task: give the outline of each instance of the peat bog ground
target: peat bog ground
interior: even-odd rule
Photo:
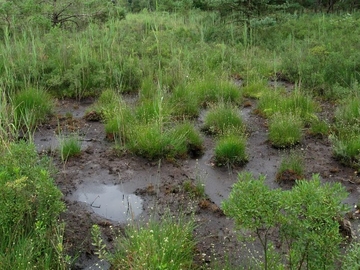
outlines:
[[[256,114],[256,100],[248,99],[238,109],[246,124],[248,135],[247,143],[248,163],[241,167],[232,168],[216,167],[213,162],[214,141],[211,136],[203,134],[205,150],[203,155],[197,159],[176,160],[171,162],[165,160],[151,161],[126,153],[119,154],[114,148],[114,143],[107,141],[103,123],[94,121],[87,121],[84,117],[94,100],[77,101],[73,100],[57,100],[56,112],[48,122],[39,127],[35,134],[34,139],[38,152],[52,156],[56,167],[56,183],[64,195],[67,210],[61,217],[66,223],[65,239],[70,254],[78,257],[74,265],[74,269],[94,269],[94,265],[99,262],[94,253],[94,248],[91,244],[91,226],[96,223],[102,227],[104,239],[110,246],[113,238],[113,230],[121,230],[130,222],[146,220],[153,214],[162,214],[169,208],[173,216],[179,213],[194,214],[197,223],[196,234],[198,240],[197,255],[198,263],[209,269],[216,260],[222,261],[227,258],[235,262],[255,255],[249,253],[249,246],[244,246],[237,239],[233,221],[225,216],[220,209],[222,200],[228,197],[232,185],[237,181],[237,173],[241,171],[250,171],[255,175],[264,174],[268,185],[277,189],[276,176],[281,160],[289,150],[274,149],[268,141],[267,120]],[[353,169],[343,166],[333,158],[331,145],[327,137],[305,136],[296,149],[301,152],[305,162],[305,177],[310,178],[312,174],[319,173],[323,182],[341,182],[350,194],[345,203],[352,205],[358,202],[360,178]],[[66,163],[62,162],[57,151],[59,136],[68,134],[66,132],[76,132],[81,142],[81,155],[70,158]],[[189,180],[194,183],[199,178],[205,186],[206,198],[196,198],[184,189],[184,182]],[[331,121],[334,111],[331,104],[323,104],[319,117]],[[201,125],[204,113],[197,120],[197,124]],[[256,241],[252,250],[258,250]],[[290,188],[289,184],[281,188]],[[104,262],[103,267],[110,267]]]

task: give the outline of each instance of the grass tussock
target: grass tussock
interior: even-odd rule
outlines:
[[[99,239],[100,235],[98,226],[94,224],[93,231],[93,241],[96,247],[100,248],[98,252],[104,256],[116,269],[170,269],[174,270],[187,269],[192,269],[195,267],[194,258],[194,253],[196,242],[193,236],[193,231],[195,228],[195,223],[184,216],[177,217],[176,220],[167,213],[159,220],[151,219],[147,224],[129,224],[125,229],[125,235],[118,235],[114,242],[115,247],[113,253],[108,253],[102,249],[103,245],[97,245],[96,243],[103,243]]]

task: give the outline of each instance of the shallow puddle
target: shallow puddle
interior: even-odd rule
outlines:
[[[89,205],[95,213],[103,217],[113,221],[122,222],[126,222],[127,220],[136,218],[142,211],[143,200],[139,197],[134,194],[127,194],[121,191],[120,186],[118,185],[90,184],[92,185],[80,186],[73,194],[72,199],[83,202]]]

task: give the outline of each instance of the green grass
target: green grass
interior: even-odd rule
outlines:
[[[240,87],[235,84],[235,83],[228,80],[219,79],[214,77],[210,77],[212,78],[207,78],[203,80],[197,80],[188,85],[190,91],[196,93],[199,104],[206,107],[208,105],[213,103],[224,102],[232,103],[236,104],[240,104],[242,100],[242,93]]]
[[[269,132],[268,136],[271,143],[274,147],[281,148],[291,147],[300,142],[302,138],[302,128],[303,124],[300,117],[292,114],[286,115],[278,113],[273,115],[270,119],[269,126]]]
[[[189,156],[195,157],[201,155],[203,150],[202,139],[199,132],[189,123],[181,123],[172,127],[164,127],[155,122],[147,124],[139,124],[135,125],[131,128],[131,132],[126,147],[129,151],[137,155],[142,156],[151,160],[162,158],[171,160],[175,158],[185,158]]]
[[[316,113],[318,110],[318,106],[311,96],[308,95],[299,90],[295,90],[289,94],[285,93],[284,89],[276,89],[274,90],[270,89],[264,92],[260,98],[258,105],[258,111],[266,117],[270,117],[274,114],[278,113],[285,114],[295,114],[299,116],[306,123],[310,123],[317,119]]]
[[[194,260],[194,253],[196,242],[193,236],[193,230],[196,228],[194,222],[190,220],[188,221],[185,216],[173,218],[169,214],[165,214],[159,221],[152,219],[147,224],[130,224],[125,230],[125,236],[119,234],[114,243],[114,251],[109,257],[111,265],[116,269],[167,269],[171,270],[190,269],[194,269],[195,265]]]
[[[188,85],[184,84],[180,84],[174,89],[169,100],[170,106],[173,108],[172,113],[173,116],[178,119],[192,119],[198,117],[200,112],[198,97],[194,91]]]
[[[29,88],[24,90],[20,91],[14,95],[13,101],[13,105],[15,109],[15,121],[19,127],[24,127],[26,131],[30,131],[34,129],[37,125],[45,121],[50,114],[51,114],[53,110],[54,104],[52,97],[45,91],[41,89]]]
[[[65,162],[71,157],[78,156],[81,154],[81,143],[78,136],[76,135],[71,135],[67,137],[61,137],[59,140],[59,148],[60,156],[62,161]]]
[[[327,122],[323,120],[315,119],[315,120],[311,122],[310,126],[309,133],[314,136],[318,136],[323,138],[329,135],[330,129],[330,124]]]
[[[259,99],[263,94],[263,93],[271,91],[269,89],[269,88],[268,84],[266,80],[262,80],[258,79],[257,81],[247,83],[243,88],[242,91],[244,96],[247,97]]]
[[[215,162],[217,166],[232,166],[241,165],[247,162],[248,158],[246,152],[246,140],[244,137],[237,135],[228,135],[218,140],[215,147]]]
[[[235,107],[227,104],[221,103],[210,108],[205,117],[203,125],[201,129],[210,134],[218,134],[222,135],[231,132],[235,132],[242,133],[244,129],[243,121],[240,115],[240,111]]]
[[[338,137],[334,136],[330,137],[332,142],[333,148],[333,153],[335,158],[339,160],[344,164],[355,168],[358,169],[360,168],[360,134],[356,133],[351,133],[353,134],[347,134],[347,136]]]
[[[289,154],[282,158],[277,174],[276,178],[278,182],[290,180],[288,181],[293,181],[297,179],[302,179],[304,178],[305,166],[303,157],[303,153],[294,151],[291,151],[290,154]]]
[[[39,159],[34,145],[30,143],[21,142],[19,143],[9,143],[6,148],[2,146],[0,150],[3,158],[0,161],[0,191],[3,197],[0,201],[0,205],[2,209],[0,216],[1,221],[0,228],[0,267],[3,269],[30,269],[28,267],[42,269],[64,269],[69,266],[62,260],[65,258],[63,246],[61,239],[63,232],[57,230],[61,225],[58,220],[60,213],[65,210],[65,206],[61,200],[62,194],[55,185],[53,180],[50,175],[50,164],[48,159]]]

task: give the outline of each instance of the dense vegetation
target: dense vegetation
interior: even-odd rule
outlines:
[[[0,268],[31,269],[65,269],[69,260],[62,245],[63,224],[58,224],[57,217],[64,208],[60,200],[61,195],[51,180],[49,162],[38,157],[31,140],[35,126],[43,122],[52,111],[52,98],[70,97],[80,99],[90,96],[98,98],[92,109],[104,123],[108,138],[114,140],[119,150],[131,152],[149,159],[164,158],[170,160],[201,155],[203,143],[200,132],[193,124],[193,120],[199,117],[201,108],[208,109],[201,131],[214,137],[216,141],[215,159],[218,166],[236,166],[247,161],[246,147],[247,129],[237,110],[245,97],[258,99],[257,113],[269,120],[269,139],[273,146],[281,148],[293,147],[300,142],[305,131],[312,135],[329,137],[333,146],[334,157],[347,166],[360,169],[360,99],[359,95],[360,67],[358,43],[360,16],[357,10],[360,6],[357,0],[308,1],[256,0],[243,1],[219,0],[146,1],[142,0],[116,1],[56,1],[18,0],[0,2],[0,150],[3,157],[0,163],[1,216],[0,235]],[[339,246],[341,239],[336,228],[336,220],[342,213],[339,204],[344,195],[339,185],[321,187],[316,176],[304,184],[298,184],[291,192],[269,191],[261,182],[244,173],[224,207],[225,212],[246,228],[257,230],[277,228],[292,242],[286,262],[290,268],[304,269],[306,257],[309,269],[333,267],[340,259]],[[189,235],[194,226],[193,222],[174,224],[169,219],[146,227],[129,229],[127,237],[134,233],[150,237],[148,244],[159,241],[149,234],[149,229],[168,234],[182,226],[186,227],[184,239],[191,250],[195,241]],[[256,208],[257,204],[263,205],[261,220],[255,224],[239,219],[241,213]],[[250,191],[262,192],[262,201],[249,201],[248,209],[238,206],[240,194]],[[60,151],[63,162],[80,151],[75,141],[64,142]],[[334,119],[319,119],[320,102],[330,102],[335,108]],[[261,266],[269,267],[269,260],[276,257],[272,245],[264,240],[265,260]],[[290,93],[281,87],[271,88],[267,81],[286,81],[295,85],[295,90]],[[359,246],[354,243],[343,265],[351,269]],[[111,256],[115,265],[123,265],[125,254],[121,251]],[[119,249],[125,246],[130,253],[139,248],[121,238]],[[130,107],[124,100],[124,94],[137,96],[136,104]],[[305,198],[310,195],[316,200],[307,213],[301,206],[309,203]],[[181,250],[186,258],[185,265],[192,266],[191,252]],[[313,223],[302,223],[298,215],[311,215]],[[265,212],[274,210],[283,218],[267,217]],[[163,261],[162,269],[166,269],[171,262]],[[331,245],[325,237],[326,233],[331,233]],[[310,226],[314,234],[304,233]],[[320,221],[316,218],[319,213],[323,215]],[[160,260],[169,259],[167,253]],[[303,244],[310,249],[301,250]],[[144,258],[136,258],[142,264]]]

